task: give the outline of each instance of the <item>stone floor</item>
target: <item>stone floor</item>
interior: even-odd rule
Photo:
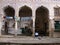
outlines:
[[[35,37],[36,38],[32,37],[21,36],[15,37],[11,36],[13,37],[7,36],[1,36],[0,39],[0,45],[60,45],[60,38],[56,38],[46,37],[39,37],[37,38]]]

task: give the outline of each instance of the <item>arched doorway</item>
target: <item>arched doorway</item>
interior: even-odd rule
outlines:
[[[19,23],[20,26],[19,26],[22,31],[22,34],[27,36],[31,36],[32,34],[32,12],[31,8],[25,5],[26,6],[21,7],[19,11],[20,22]]]
[[[5,17],[4,23],[5,21],[4,29],[5,27],[4,34],[8,34],[6,35],[10,34],[14,34],[15,26],[14,27],[15,23],[14,17],[15,13],[14,7],[13,9],[12,7],[8,5],[8,6],[4,8],[4,12],[5,16],[4,19]]]
[[[37,7],[36,13],[36,17],[35,22],[36,20],[35,25],[35,32],[38,32],[39,34],[39,36],[45,36],[49,35],[47,31],[48,31],[49,27],[49,13],[48,9],[43,6],[42,6],[38,8]]]

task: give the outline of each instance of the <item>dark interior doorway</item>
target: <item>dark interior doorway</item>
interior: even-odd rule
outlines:
[[[13,9],[12,7],[8,5],[8,6],[4,8],[4,12],[6,16],[14,17],[15,13],[14,7]]]
[[[20,11],[19,12],[19,16],[22,17],[31,17],[32,15],[32,9],[29,7],[25,5],[26,6],[21,7]]]
[[[4,8],[5,20],[5,26],[4,24],[5,28],[5,31],[4,29],[5,34],[9,34],[9,33],[12,29],[14,26],[13,27],[14,23],[14,19],[15,11],[13,7],[12,9],[12,7],[8,5],[8,6]],[[13,23],[13,24],[12,25],[12,23]]]
[[[31,36],[32,34],[32,18],[31,20],[32,14],[32,9],[29,7],[25,5],[26,6],[21,7],[21,10],[20,8],[19,13],[20,21],[18,25],[20,25],[20,29],[22,29],[22,35]]]
[[[49,28],[49,13],[48,9],[43,6],[42,6],[38,8],[37,8],[36,13],[36,17],[35,21],[36,19],[35,26],[35,32],[38,32],[39,34],[39,36],[46,36],[50,34],[47,32]]]

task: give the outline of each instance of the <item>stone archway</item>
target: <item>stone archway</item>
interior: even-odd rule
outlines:
[[[15,25],[15,19],[14,19],[14,16],[15,16],[15,11],[14,8],[8,5],[8,6],[4,7],[4,14],[5,14],[5,25],[4,26],[5,26],[5,31],[3,32],[8,35],[8,34],[14,34],[13,31],[16,30],[14,29],[16,27],[14,26]],[[10,32],[10,31],[12,31]],[[12,32],[12,33],[11,33]]]
[[[25,5],[26,6],[21,7],[19,11],[20,23],[20,29],[21,27],[23,31],[22,32],[23,35],[31,36],[32,34],[32,17],[31,19],[32,15],[32,9],[29,7]]]
[[[38,32],[39,34],[39,36],[45,36],[49,35],[47,31],[49,27],[49,12],[47,8],[43,6],[42,6],[38,8],[37,7],[36,13],[36,17],[35,22],[36,20],[35,25],[35,32]]]

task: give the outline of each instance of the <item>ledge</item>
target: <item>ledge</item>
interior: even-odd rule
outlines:
[[[46,44],[51,43],[60,43],[60,38],[56,38],[44,37],[35,38],[31,37],[9,37],[11,38],[5,37],[0,37],[0,43],[14,43],[27,44],[31,44],[29,43],[34,44],[38,44],[45,43],[43,44],[48,43]]]

